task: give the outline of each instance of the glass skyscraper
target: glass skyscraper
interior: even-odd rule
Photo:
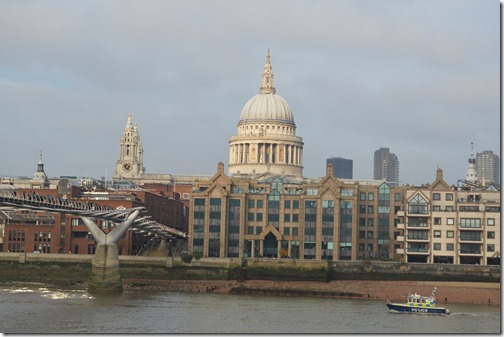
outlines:
[[[332,164],[333,168],[333,173],[337,178],[346,179],[353,179],[353,160],[339,157],[331,157],[333,158],[328,158],[326,162],[326,167],[328,164]]]

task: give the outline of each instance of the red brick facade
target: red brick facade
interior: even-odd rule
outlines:
[[[94,254],[96,243],[79,217],[57,213],[49,213],[41,211],[15,210],[0,212],[0,223],[5,227],[1,252],[25,252],[90,254]],[[114,192],[109,190],[86,192],[73,185],[69,192],[65,197],[71,200],[76,200],[114,208],[124,208],[145,207],[148,211],[139,216],[151,216],[152,220],[176,229],[184,231],[187,229],[183,202],[169,197],[157,191],[131,190]],[[128,230],[123,238],[118,241],[119,255],[135,255],[147,239],[143,235]],[[31,193],[59,198],[64,197],[55,189],[17,189],[17,195],[27,195]],[[106,233],[110,232],[115,224],[95,219],[96,224]]]

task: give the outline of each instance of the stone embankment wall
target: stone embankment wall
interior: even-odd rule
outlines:
[[[180,257],[151,257],[119,256],[121,278],[173,280],[236,280],[319,281],[325,282],[335,280],[394,280],[488,282],[500,282],[500,266],[430,264],[369,261],[361,262],[271,259],[208,258],[194,259],[186,263]],[[66,280],[89,280],[93,255],[52,254],[9,253],[0,253],[0,281],[21,280],[52,280],[60,283]]]

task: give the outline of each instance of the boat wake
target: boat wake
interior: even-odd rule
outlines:
[[[457,312],[455,313],[451,313],[451,316],[466,316],[482,318],[486,317],[491,318],[498,317],[501,315],[489,313],[471,313]]]

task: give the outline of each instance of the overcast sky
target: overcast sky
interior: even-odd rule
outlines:
[[[418,184],[435,181],[437,166],[442,167],[446,181],[452,185],[465,176],[472,141],[476,153],[489,149],[500,156],[500,33],[499,1],[495,0],[297,0],[113,1],[16,1],[2,0],[0,5],[0,139],[2,146],[0,176],[33,176],[42,149],[46,172],[49,177],[68,175],[112,178],[119,153],[119,143],[129,112],[137,123],[144,150],[144,164],[148,173],[214,175],[219,161],[229,164],[229,137],[235,135],[241,111],[247,100],[258,93],[267,52],[270,47],[277,94],[287,101],[294,115],[298,135],[304,140],[304,177],[317,178],[325,175],[326,159],[333,156],[353,159],[354,179],[373,179],[373,151],[386,146],[399,157],[401,183]]]

